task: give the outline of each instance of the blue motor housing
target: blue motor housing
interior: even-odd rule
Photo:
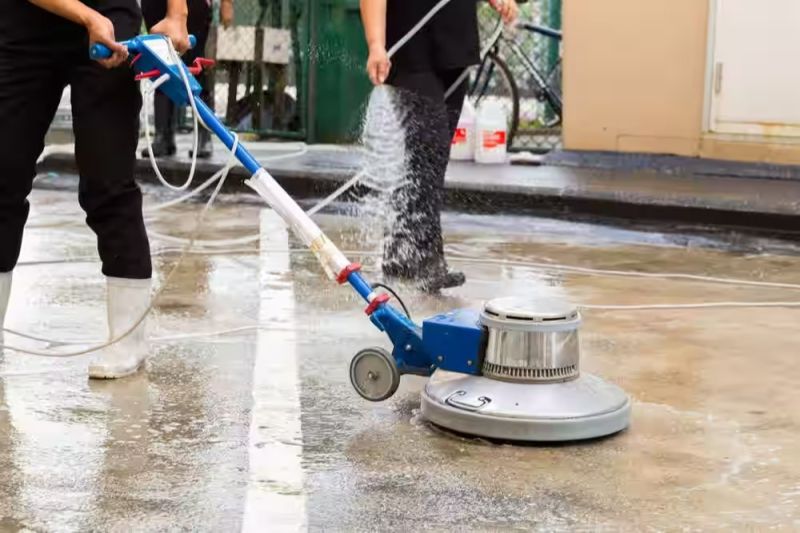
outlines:
[[[422,336],[424,351],[432,357],[435,366],[444,370],[469,374],[480,374],[485,350],[485,331],[480,322],[480,313],[472,309],[461,309],[451,311],[426,319],[423,323],[423,332]]]

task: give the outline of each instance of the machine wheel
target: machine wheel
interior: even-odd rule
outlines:
[[[394,359],[390,353],[382,348],[374,347],[361,350],[353,357],[350,367],[350,380],[357,393],[367,400],[375,402],[383,401],[395,394],[400,382],[400,374]]]

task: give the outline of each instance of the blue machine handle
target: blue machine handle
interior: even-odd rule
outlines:
[[[100,43],[96,43],[91,45],[89,53],[90,58],[95,61],[109,58],[112,54],[111,50],[106,46]],[[134,53],[138,52],[132,40],[119,42],[128,48],[129,52]],[[190,48],[194,48],[196,46],[197,40],[194,35],[189,35]]]

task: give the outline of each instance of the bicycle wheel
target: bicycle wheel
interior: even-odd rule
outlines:
[[[501,102],[508,118],[508,135],[507,146],[511,147],[519,125],[519,91],[511,71],[505,62],[498,57],[495,51],[490,51],[481,63],[471,74],[469,80],[468,97],[473,106],[477,109],[482,102],[488,99]]]

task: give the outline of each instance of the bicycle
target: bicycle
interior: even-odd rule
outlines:
[[[482,52],[481,63],[471,75],[468,96],[472,104],[477,108],[484,98],[495,98],[501,100],[506,108],[509,119],[508,132],[508,146],[512,146],[513,141],[520,129],[520,104],[522,98],[532,98],[543,105],[539,118],[529,124],[537,129],[553,129],[561,124],[563,107],[561,93],[561,59],[560,48],[563,32],[528,22],[518,22],[515,28],[548,38],[548,47],[555,43],[558,51],[558,58],[552,66],[538,65],[508,31],[503,29],[501,21],[496,28]],[[501,45],[515,57],[531,81],[521,91],[514,74],[501,53]]]

